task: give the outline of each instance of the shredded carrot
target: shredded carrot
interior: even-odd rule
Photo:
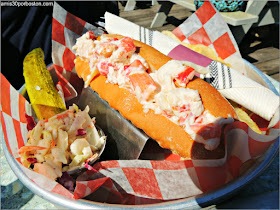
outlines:
[[[66,111],[69,113],[74,113],[74,111],[68,110]]]
[[[87,163],[88,163],[94,159],[98,156],[98,153],[94,153],[96,154],[92,154],[94,155],[92,156],[85,161]]]
[[[19,153],[21,153],[29,151],[40,150],[46,149],[48,148],[37,146],[24,146],[19,149]]]
[[[55,146],[55,141],[53,139],[51,142],[51,146],[55,147],[53,146]]]
[[[57,115],[56,119],[57,118],[58,119],[62,119],[68,117],[68,114],[66,112],[65,114]]]

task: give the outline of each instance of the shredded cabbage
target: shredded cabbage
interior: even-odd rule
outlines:
[[[69,171],[80,167],[85,164],[85,161],[95,154],[104,144],[106,140],[106,136],[100,136],[94,124],[95,122],[95,118],[91,119],[88,113],[90,108],[87,106],[84,111],[80,110],[77,105],[73,104],[68,110],[64,112],[52,117],[47,120],[40,120],[34,128],[29,132],[30,137],[26,146],[27,149],[20,154],[23,165],[29,168],[33,168],[33,170],[46,176],[51,179],[55,180],[63,174],[62,172]],[[41,146],[41,149],[36,149]]]

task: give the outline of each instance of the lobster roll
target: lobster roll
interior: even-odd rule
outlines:
[[[89,86],[98,93],[100,97],[108,102],[111,107],[117,110],[127,119],[153,139],[163,148],[168,149],[185,159],[217,159],[225,157],[225,146],[223,130],[223,126],[233,121],[237,116],[233,108],[227,100],[213,87],[206,82],[195,76],[196,65],[187,65],[185,62],[174,60],[158,51],[152,47],[128,37],[118,35],[108,34],[97,37],[90,31],[79,38],[73,48],[76,52],[75,67],[77,73],[85,82],[85,87]]]

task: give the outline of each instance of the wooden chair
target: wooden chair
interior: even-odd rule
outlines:
[[[235,38],[237,43],[240,43],[243,38],[251,27],[255,27],[272,24],[278,22],[279,22],[279,1],[271,1],[265,0],[261,1],[257,0],[248,0],[245,12],[240,11],[232,12],[221,12],[221,14],[225,20],[230,26],[232,32]],[[159,2],[161,6],[155,16],[150,27],[153,28],[157,27],[161,27],[165,22],[168,15],[173,5],[177,4],[195,12],[196,8],[193,0],[170,0],[166,1]]]

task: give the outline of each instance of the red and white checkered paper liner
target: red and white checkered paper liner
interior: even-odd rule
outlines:
[[[70,192],[58,183],[50,180],[43,176],[23,167],[19,164],[29,178],[44,189],[53,192],[75,199],[86,197],[96,201],[111,203],[130,204],[144,204],[162,202],[188,197],[210,191],[227,183],[240,175],[242,164],[260,156],[274,143],[278,135],[279,123],[269,130],[270,135],[259,135],[252,131],[245,123],[239,122],[234,122],[226,127],[225,132],[225,137],[227,152],[227,156],[221,160],[190,160],[180,161],[178,156],[171,153],[170,151],[162,149],[153,142],[148,143],[145,148],[141,157],[147,160],[122,160],[106,161],[98,163],[93,166],[99,172],[87,171],[78,177],[74,193]],[[1,123],[6,144],[11,154],[20,162],[18,149],[26,143],[27,138],[26,120],[23,113],[31,114],[31,109],[29,103],[12,87],[5,77],[1,73]],[[75,87],[75,80],[76,76],[73,74],[74,68],[72,64],[74,59],[69,40],[74,44],[74,38],[68,37],[67,33],[77,37],[87,30],[84,27],[90,25],[62,9],[59,5],[55,3],[53,17],[54,24],[53,29],[56,29],[60,35],[64,36],[64,42],[53,33],[53,50],[58,50],[53,55],[53,61],[57,68],[57,72],[69,81],[74,82],[71,86]],[[78,23],[79,26],[70,24],[66,21],[69,16],[72,23]],[[259,119],[259,123],[263,122],[268,123]]]
[[[226,62],[230,64],[235,69],[246,75],[247,75],[246,69],[238,48],[238,46],[227,24],[218,11],[209,1],[205,1],[203,5],[192,15],[186,20],[178,27],[172,31],[182,42],[193,45],[200,44],[207,46],[214,50],[218,56]]]

